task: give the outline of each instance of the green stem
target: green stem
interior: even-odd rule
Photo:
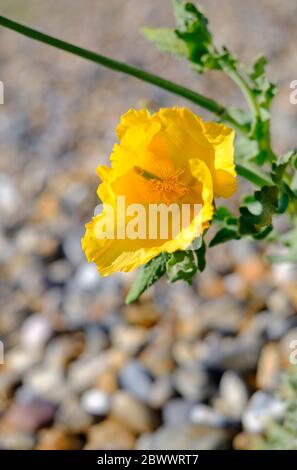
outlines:
[[[76,55],[93,62],[104,66],[115,71],[121,72],[135,77],[143,81],[150,83],[184,98],[204,108],[213,113],[242,133],[246,133],[245,127],[241,125],[230,115],[225,107],[210,98],[204,96],[187,88],[148,72],[85,49],[45,34],[8,19],[0,15],[0,25],[19,33],[30,38]]]
[[[238,174],[239,175],[255,185],[261,187],[265,185],[273,185],[273,182],[268,175],[267,175],[263,172],[257,167],[257,169],[254,169],[248,166],[243,166],[239,164],[236,165],[236,170]]]
[[[234,81],[240,89],[244,96],[247,102],[251,112],[253,119],[253,121],[254,125],[255,125],[260,115],[258,104],[248,84],[242,76],[235,70],[228,67],[227,68],[225,67],[224,69],[230,78]]]
[[[248,83],[238,70],[235,70],[231,68],[223,62],[221,64],[224,71],[237,85],[243,94],[247,102],[252,116],[252,120],[253,124],[251,131],[255,131],[258,121],[262,121],[261,120],[260,108],[254,95]],[[258,140],[258,144],[259,150],[267,153],[268,159],[273,161],[275,158],[275,156],[271,146],[270,131],[270,127],[268,122],[266,131],[263,136],[261,140]]]

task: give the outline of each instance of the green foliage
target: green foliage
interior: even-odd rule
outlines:
[[[168,261],[166,267],[169,281],[173,283],[179,280],[183,280],[190,284],[192,283],[192,280],[198,269],[194,254],[194,252],[190,251],[177,251],[171,255]]]
[[[252,235],[256,238],[261,239],[268,235],[272,229],[272,217],[274,213],[278,211],[278,193],[279,191],[277,186],[265,186],[260,190],[255,192],[254,195],[245,200],[245,204],[240,208],[239,229],[239,233],[242,235]]]
[[[163,275],[167,273],[168,282],[173,283],[180,280],[187,282],[188,284],[192,284],[193,278],[198,271],[202,272],[205,268],[206,262],[205,258],[206,252],[206,244],[201,236],[197,241],[194,249],[182,251],[177,251],[171,254],[167,254],[163,253],[158,256],[141,268],[138,276],[127,296],[126,301],[127,304],[132,303],[140,297],[142,293],[160,279]]]
[[[173,29],[165,28],[142,28],[142,32],[144,36],[162,50],[176,55],[182,57],[187,57],[188,52],[185,43],[180,39],[178,37]]]
[[[196,8],[196,6],[191,3],[185,3],[179,0],[174,0],[173,2],[177,24],[177,28],[175,32],[178,38],[181,39],[186,46],[188,52],[187,56],[189,60],[195,64],[195,69],[202,72],[205,67],[205,63],[209,60],[210,56],[209,52],[212,48],[212,36],[208,29],[208,21],[204,14]]]
[[[273,234],[274,240],[281,242],[287,249],[288,257],[297,261],[297,235],[295,224],[287,235],[278,236],[273,229],[273,217],[288,212],[294,218],[297,211],[297,155],[294,150],[278,158],[272,151],[270,141],[270,109],[272,101],[278,89],[269,79],[266,71],[267,59],[263,56],[256,58],[251,67],[245,67],[228,48],[216,46],[209,28],[207,19],[202,11],[192,3],[181,0],[172,0],[176,19],[176,29],[164,28],[155,29],[145,28],[142,34],[161,49],[188,60],[194,70],[200,74],[210,70],[219,70],[228,75],[242,91],[249,107],[250,113],[240,108],[231,107],[227,109],[228,116],[243,131],[237,136],[235,144],[236,167],[238,174],[260,188],[252,193],[244,197],[237,216],[233,214],[224,206],[217,208],[213,220],[216,232],[210,242],[209,247],[247,236],[257,240],[264,239]],[[201,245],[195,250],[179,251],[170,255],[157,257],[156,264],[149,262],[140,273],[140,277],[128,298],[135,299],[148,287],[166,272],[170,283],[182,280],[190,284],[195,274],[204,269],[206,246],[201,238]],[[261,165],[265,170],[260,169]]]
[[[263,450],[297,450],[297,367],[292,367],[285,375],[283,384],[280,395],[285,404],[285,410],[283,419],[280,421],[274,421],[269,424],[265,432],[261,438],[256,439],[254,446],[258,449]]]
[[[217,223],[219,229],[215,235],[212,239],[209,244],[210,247],[235,239],[239,239],[240,237],[238,230],[238,219],[232,216],[230,211],[226,207],[222,206],[217,209],[213,220]]]
[[[277,87],[269,81],[266,71],[267,59],[263,56],[256,58],[250,70],[240,64],[236,56],[226,47],[218,47],[214,44],[213,37],[208,27],[208,21],[202,11],[193,4],[182,0],[173,0],[173,4],[177,23],[177,29],[150,29],[146,37],[153,42],[161,49],[172,52],[177,55],[188,59],[195,71],[202,73],[208,70],[220,70],[227,74],[239,87],[246,98],[252,114],[252,122],[243,110],[228,109],[228,113],[234,115],[235,121],[243,125],[249,129],[250,133],[249,141],[255,145],[246,145],[246,158],[254,158],[258,165],[262,165],[269,160],[273,160],[273,154],[270,144],[270,109],[271,103],[277,91]],[[241,144],[241,159],[243,154]]]
[[[141,268],[139,274],[131,288],[126,298],[125,303],[128,304],[132,303],[138,299],[142,294],[146,290],[151,286],[165,274],[166,270],[167,255],[162,253],[158,257],[154,258]]]

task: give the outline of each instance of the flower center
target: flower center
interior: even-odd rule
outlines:
[[[164,203],[168,205],[172,203],[177,202],[187,193],[187,187],[180,180],[184,170],[182,169],[178,169],[174,171],[162,169],[162,177],[157,176],[140,167],[136,166],[134,168],[137,174],[141,176],[141,189],[146,200],[151,203]]]

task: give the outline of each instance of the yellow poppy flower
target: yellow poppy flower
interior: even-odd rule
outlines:
[[[146,110],[130,110],[123,116],[116,130],[120,143],[115,144],[111,156],[111,167],[101,166],[96,170],[102,181],[98,188],[98,195],[103,204],[102,212],[94,217],[86,226],[86,232],[82,240],[82,246],[89,262],[95,262],[101,275],[105,276],[118,271],[128,272],[144,264],[162,252],[172,253],[178,250],[185,250],[194,239],[200,236],[209,225],[214,213],[213,202],[214,197],[230,197],[236,189],[236,178],[233,147],[234,131],[222,124],[204,121],[186,108],[167,108],[152,115]],[[186,204],[200,207],[199,213],[191,210],[188,225],[181,228],[182,236],[170,230],[164,238],[157,230],[152,238],[149,226],[136,227],[140,219],[135,220],[133,212],[136,206],[142,206],[147,221],[150,216],[150,207],[158,205],[181,207]],[[125,231],[128,227],[132,236],[128,237]],[[162,224],[162,216],[157,223]]]

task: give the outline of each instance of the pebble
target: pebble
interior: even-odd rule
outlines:
[[[41,351],[31,350],[27,348],[21,347],[17,347],[8,351],[5,357],[5,361],[7,366],[9,370],[13,372],[21,375],[30,369],[35,366],[41,361],[42,355]]]
[[[35,444],[35,440],[34,436],[30,435],[27,432],[9,431],[4,434],[5,435],[0,435],[0,450],[32,450]]]
[[[139,441],[137,448],[141,450],[145,449],[140,445],[144,442],[146,446],[145,450],[221,450],[228,449],[230,445],[230,438],[229,433],[222,429],[218,429],[206,426],[202,426],[190,424],[185,424],[181,423],[180,425],[170,426],[162,426],[154,433],[146,437],[144,441]]]
[[[20,341],[21,345],[25,348],[32,349],[38,349],[43,348],[52,335],[53,331],[50,323],[44,315],[40,314],[35,314],[28,317],[23,324],[20,331]]]
[[[52,285],[62,285],[66,283],[71,276],[72,274],[72,267],[71,265],[68,261],[64,260],[58,260],[53,262],[48,266],[47,275],[47,281]]]
[[[156,307],[152,304],[145,304],[141,306],[141,308],[137,305],[132,305],[128,306],[123,309],[123,313],[129,324],[140,326],[147,328],[154,326],[160,317],[160,313],[156,309]]]
[[[209,397],[212,388],[210,384],[209,379],[207,372],[198,369],[190,368],[179,368],[174,372],[173,377],[173,382],[174,386],[179,393],[187,400],[194,401],[200,401],[204,400]]]
[[[233,299],[233,297],[227,296],[223,296],[217,299],[207,302],[200,306],[198,314],[200,319],[201,325],[203,332],[212,330],[217,331],[223,334],[233,334],[237,333],[241,324],[243,315],[238,302]]]
[[[120,372],[119,377],[120,383],[124,389],[131,393],[131,395],[143,402],[147,402],[149,399],[152,384],[152,380],[149,375],[147,371],[135,360],[131,360],[124,366]]]
[[[14,387],[19,383],[19,377],[14,371],[4,370],[3,372],[0,368],[1,371],[0,376],[0,398],[5,400],[8,399],[13,391]]]
[[[288,297],[284,292],[280,291],[273,291],[267,299],[267,306],[269,310],[277,314],[281,315],[285,317],[288,317],[294,314],[294,310],[289,298]]]
[[[80,442],[78,438],[73,436],[69,436],[66,432],[61,429],[53,427],[55,428],[41,430],[38,435],[38,443],[35,448],[37,450],[78,450],[81,446]]]
[[[125,391],[118,391],[113,398],[112,404],[111,415],[121,422],[129,429],[136,434],[139,434],[151,431],[156,428],[158,423],[157,416],[151,409],[131,396]]]
[[[107,368],[107,359],[105,354],[100,354],[93,357],[82,357],[74,362],[70,364],[68,372],[68,380],[70,385],[74,390],[78,392],[82,392],[89,388],[93,386],[98,376],[101,372]]]
[[[238,372],[251,371],[256,367],[260,348],[262,343],[261,338],[249,332],[247,332],[236,337],[221,337],[216,334],[208,335],[203,342],[197,342],[195,349],[195,357],[198,362],[205,367],[221,370],[232,369]]]
[[[178,337],[185,341],[190,341],[195,339],[201,336],[203,329],[202,321],[200,316],[197,312],[184,314],[178,311],[177,326],[177,333]]]
[[[148,403],[153,409],[158,409],[163,407],[167,401],[171,398],[174,393],[171,378],[172,377],[164,375],[156,379],[153,383],[151,387]]]
[[[288,332],[281,340],[279,350],[280,348],[280,359],[283,366],[287,368],[293,366],[297,364],[297,328],[294,328]]]
[[[134,448],[135,442],[135,438],[134,434],[123,425],[116,421],[112,419],[108,419],[98,424],[92,426],[88,431],[87,442],[84,448],[86,450],[102,450],[106,451],[111,450],[130,450]]]
[[[90,264],[86,262],[80,266],[77,271],[73,280],[73,287],[79,289],[79,291],[87,292],[91,292],[95,290],[100,286],[101,280],[100,276],[98,272],[95,264],[91,263]]]
[[[230,370],[224,372],[219,385],[219,391],[220,395],[217,404],[219,404],[219,409],[225,414],[230,417],[234,419],[240,419],[248,401],[248,391],[246,385],[240,376],[234,372]]]
[[[128,358],[128,355],[123,351],[122,350],[111,347],[110,347],[108,351],[106,352],[108,367],[112,369],[113,371],[118,372],[124,367],[127,362]]]
[[[113,394],[118,388],[118,376],[116,372],[112,369],[106,369],[99,374],[94,384],[94,386],[101,390],[107,394]]]
[[[64,378],[61,372],[54,369],[50,369],[42,367],[37,367],[39,368],[32,369],[27,373],[24,382],[24,387],[31,391],[33,395],[58,403],[64,399],[68,395],[69,391],[68,384],[64,380]]]
[[[195,366],[197,362],[195,356],[195,352],[193,347],[193,343],[190,341],[184,341],[178,340],[173,344],[172,349],[172,356],[178,366],[182,367],[185,366],[185,367],[189,366],[195,367]]]
[[[242,258],[238,265],[237,269],[241,277],[249,284],[253,284],[261,282],[265,277],[267,273],[267,267],[264,263],[259,256],[251,256],[243,260]]]
[[[280,352],[278,344],[274,343],[268,343],[262,348],[258,364],[256,378],[256,384],[258,388],[269,391],[275,391],[280,385],[281,374],[280,373],[281,370],[280,365]]]
[[[164,406],[162,412],[162,417],[165,424],[169,426],[177,426],[181,424],[189,422],[190,418],[190,414],[193,404],[181,398],[171,398]]]
[[[245,431],[252,433],[259,433],[263,432],[270,420],[275,419],[281,419],[284,414],[286,405],[280,400],[272,395],[261,391],[257,391],[251,398],[246,409],[243,414],[242,423]]]
[[[91,415],[98,416],[105,416],[109,412],[111,399],[109,395],[102,391],[97,389],[88,389],[82,396],[80,401],[82,409]]]
[[[71,263],[72,265],[77,267],[82,264],[85,260],[84,254],[81,248],[81,239],[85,230],[83,229],[76,230],[69,233],[65,236],[63,243],[63,249],[65,254],[67,258]]]
[[[232,295],[235,296],[240,299],[242,298],[246,298],[247,294],[247,288],[245,283],[241,276],[237,273],[231,273],[223,277],[223,279],[224,285],[227,292]]]
[[[113,329],[111,333],[111,339],[113,346],[122,350],[130,355],[135,355],[143,348],[146,343],[148,338],[148,334],[147,329],[142,327],[126,325],[116,325]]]
[[[68,367],[69,363],[78,358],[84,349],[84,343],[82,335],[75,335],[72,334],[67,336],[65,335],[56,337],[51,340],[46,349],[45,354],[45,363],[46,367],[59,370],[62,372]]]
[[[96,355],[108,347],[109,341],[107,334],[101,328],[97,328],[92,325],[86,328],[85,333],[85,342],[84,353],[88,355]]]
[[[22,433],[35,433],[40,428],[50,424],[54,418],[56,411],[56,405],[48,401],[37,399],[33,399],[29,401],[15,400],[4,416],[5,423],[8,428],[13,429]]]
[[[171,345],[166,342],[161,341],[153,342],[146,347],[139,356],[139,360],[144,367],[148,369],[151,374],[157,377],[166,374],[170,373],[174,368],[174,363],[171,351]]]
[[[7,175],[3,173],[0,173],[0,208],[3,218],[7,217],[7,218],[15,216],[21,204],[21,196],[18,191],[17,187],[15,185],[13,180]]]
[[[81,408],[79,401],[75,396],[67,396],[61,403],[57,412],[56,418],[56,422],[61,424],[69,432],[74,434],[78,434],[85,433],[92,423],[93,419],[90,415]]]
[[[201,425],[205,425],[213,427],[217,427],[219,428],[228,425],[228,420],[220,413],[214,409],[209,406],[202,404],[195,404],[191,410],[189,416],[190,421],[194,424]]]

